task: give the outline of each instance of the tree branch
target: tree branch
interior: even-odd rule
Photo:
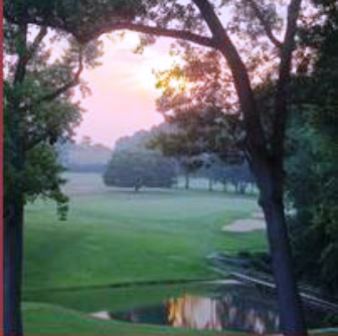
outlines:
[[[249,4],[253,11],[254,11],[255,15],[260,22],[267,36],[270,40],[276,47],[280,49],[282,46],[282,44],[274,35],[269,24],[265,18],[263,14],[255,1],[256,0],[247,0]]]
[[[44,21],[44,24],[56,29],[60,29],[72,34],[80,43],[85,43],[96,38],[105,33],[120,30],[128,30],[163,37],[170,37],[176,39],[182,39],[202,46],[214,48],[215,46],[212,38],[193,33],[187,30],[173,29],[156,26],[151,26],[140,23],[132,23],[131,20],[118,20],[117,22],[115,18],[112,22],[109,21],[103,25],[98,29],[91,31],[86,30],[82,33],[73,29],[68,28],[63,24],[55,20],[55,21],[48,22],[48,20]],[[9,11],[5,11],[5,17],[11,22],[18,24],[18,22],[32,23],[34,24],[41,25],[42,23],[34,17],[20,17],[20,21],[13,15]]]
[[[40,29],[39,33],[38,33],[33,42],[28,50],[27,55],[28,58],[31,59],[33,57],[37,50],[44,37],[46,36],[47,32],[48,31],[46,26],[42,26]]]
[[[161,27],[157,26],[148,26],[143,24],[137,23],[133,23],[129,21],[120,21],[122,22],[109,23],[103,27],[92,36],[88,37],[90,40],[99,36],[102,34],[107,33],[113,31],[122,30],[126,30],[163,37],[169,37],[177,39],[182,39],[202,46],[214,48],[215,44],[212,38],[211,38],[193,33],[187,30],[182,30],[166,28]]]
[[[78,68],[72,79],[67,83],[56,89],[55,91],[45,95],[39,98],[34,102],[32,104],[34,107],[44,102],[52,101],[79,83],[80,76],[84,68],[83,61],[83,52],[81,49],[79,53],[78,64],[79,62]]]
[[[46,131],[41,134],[42,135],[36,136],[35,137],[31,134],[26,134],[24,146],[25,151],[31,150],[33,148],[44,141],[48,138],[48,134]]]
[[[18,38],[18,42],[17,42],[21,47],[22,50],[17,49],[18,58],[15,69],[13,83],[15,85],[19,83],[23,82],[24,79],[26,74],[26,66],[28,61],[26,57],[25,58],[27,51],[27,30],[28,25],[26,24],[21,24],[20,26],[19,24]]]
[[[277,153],[283,153],[283,142],[288,114],[287,102],[288,92],[288,88],[291,76],[290,71],[291,73],[292,54],[295,46],[295,37],[297,30],[297,22],[299,15],[302,0],[291,0],[288,8],[287,25],[282,48],[281,51],[281,59],[279,69],[279,76],[277,84],[275,99],[275,113],[273,126],[272,149],[274,154],[281,155]]]
[[[264,133],[250,81],[247,69],[235,46],[223,26],[215,12],[213,7],[208,0],[193,0],[207,24],[211,32],[216,43],[216,48],[222,53],[226,60],[232,73],[237,94],[239,98],[240,106],[244,116],[244,121],[247,138],[247,144],[251,153],[252,151],[261,156],[265,156],[267,151]]]
[[[47,33],[47,27],[43,26],[40,29],[39,33],[38,33],[30,47],[27,47],[27,24],[23,24],[20,28],[20,37],[25,50],[20,54],[19,52],[19,57],[14,77],[14,84],[17,83],[22,82],[25,76],[26,70],[27,65],[32,58],[36,52],[40,44]]]

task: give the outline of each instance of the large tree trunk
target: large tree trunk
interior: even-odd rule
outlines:
[[[6,204],[7,212],[5,217],[4,234],[4,318],[4,336],[19,336],[23,335],[21,308],[21,294],[22,274],[23,252],[23,199],[22,195],[20,195],[13,199]]]
[[[307,335],[306,325],[304,319],[304,314],[296,280],[293,272],[292,257],[287,228],[284,211],[283,196],[283,179],[282,160],[277,165],[273,163],[271,165],[263,164],[256,166],[255,173],[260,191],[260,204],[263,210],[267,226],[267,232],[274,276],[276,285],[278,303],[280,315],[280,330],[285,335],[300,336]]]
[[[9,113],[10,117],[10,123],[8,128],[6,128],[7,135],[11,140],[11,146],[5,146],[4,151],[5,159],[10,165],[10,172],[8,180],[5,180],[5,199],[4,206],[5,210],[4,231],[4,330],[5,336],[23,336],[21,305],[21,293],[22,281],[23,259],[23,235],[24,213],[24,187],[23,174],[25,167],[25,161],[24,138],[20,127],[22,115],[18,105],[19,100],[14,99]]]

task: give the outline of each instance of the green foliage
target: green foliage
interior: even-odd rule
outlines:
[[[98,29],[102,30],[103,25],[112,20],[114,21],[130,19],[134,18],[136,11],[144,12],[144,8],[138,1],[124,0],[98,0],[94,1],[74,0],[58,0],[48,1],[30,0],[26,1],[20,0],[5,0],[4,7],[5,16],[13,22],[31,22],[40,23],[46,20],[45,25],[51,27],[56,28],[65,32],[70,33],[79,40],[83,42],[87,42],[94,38],[97,34]]]
[[[233,133],[240,132],[240,122],[237,115],[226,115],[216,107],[201,108],[197,106],[193,108],[177,110],[166,118],[168,123],[168,129],[156,134],[151,141],[151,146],[157,148],[166,156],[175,158],[177,160],[185,174],[191,174],[201,169],[207,169],[212,163],[212,161],[222,161],[226,163],[238,163],[241,159],[241,153],[235,140],[234,141]],[[231,127],[233,132],[228,132]]]
[[[338,141],[334,142],[323,133],[307,123],[302,127],[296,122],[291,129],[293,140],[293,145],[298,149],[293,151],[287,162],[288,180],[287,189],[289,198],[292,202],[292,206],[296,209],[296,214],[291,223],[291,230],[294,246],[297,267],[301,276],[322,288],[337,294],[338,273],[335,266],[338,256],[338,167],[337,157],[332,155],[337,149]]]
[[[58,162],[56,151],[53,145],[58,139],[65,139],[72,135],[74,126],[77,125],[80,119],[80,114],[77,106],[64,100],[41,105],[39,108],[27,110],[20,120],[20,128],[18,131],[16,121],[8,108],[4,109],[5,118],[5,195],[10,196],[17,187],[20,190],[24,193],[26,201],[33,201],[40,195],[54,199],[57,203],[59,215],[64,218],[67,208],[68,199],[61,191],[60,186],[65,182],[61,177],[63,169]],[[22,157],[18,158],[18,154],[13,144],[16,137],[24,138],[24,145]],[[20,160],[21,163],[19,167],[13,164],[13,160]],[[33,90],[28,80],[25,84],[28,90]],[[24,96],[28,96],[26,89]]]
[[[231,75],[220,53],[214,50],[204,50],[200,48],[189,46],[177,50],[177,52],[183,60],[178,64],[174,65],[171,69],[157,73],[157,87],[162,90],[162,95],[157,101],[157,105],[160,112],[169,119],[173,110],[176,113],[183,112],[189,110],[206,110],[211,108],[216,109],[225,113],[238,113],[238,106],[236,103],[234,88]]]
[[[73,42],[58,59],[52,60],[50,51],[44,43],[47,31],[42,29],[38,32],[30,32],[28,28],[23,29],[14,24],[5,23],[5,62],[6,72],[4,96],[5,160],[5,204],[9,206],[11,200],[15,201],[22,192],[25,202],[34,201],[39,195],[56,200],[59,215],[64,219],[68,208],[68,197],[62,193],[61,187],[65,182],[61,175],[63,169],[59,164],[55,144],[70,139],[74,133],[74,129],[81,121],[81,108],[79,103],[71,102],[72,92],[71,88],[77,84],[79,75],[84,63],[88,66],[95,66],[95,59],[98,54],[98,46],[94,42],[85,48]],[[28,36],[33,35],[32,41],[28,41]],[[85,84],[81,83],[82,88],[85,89]],[[59,37],[55,34],[54,39]]]
[[[297,212],[291,226],[298,270],[303,277],[323,288],[337,294],[338,273],[335,266],[338,256],[338,162],[336,154],[338,146],[337,130],[334,136],[330,131],[322,128],[327,116],[324,112],[320,109],[305,116],[301,126],[295,121],[291,128],[291,145],[294,149],[287,162],[288,180],[287,188],[289,197]],[[337,122],[329,125],[330,130],[337,127]]]
[[[104,181],[107,185],[123,187],[130,187],[135,188],[136,191],[143,187],[171,187],[174,181],[175,175],[175,168],[173,162],[169,159],[164,157],[156,151],[145,150],[143,151],[116,151],[114,152],[104,175]]]
[[[215,180],[220,182],[226,187],[228,183],[234,186],[236,192],[244,194],[248,186],[255,183],[255,180],[253,176],[247,163],[244,160],[241,164],[225,165],[224,163],[211,168],[213,171],[213,175]]]
[[[154,127],[149,131],[141,130],[130,136],[120,138],[116,143],[114,152],[103,176],[104,182],[108,185],[124,187],[133,187],[136,191],[143,187],[171,187],[175,181],[176,175],[176,161],[165,157],[157,150],[151,149],[149,145],[153,138],[164,129],[166,129],[168,125],[163,124]]]
[[[24,188],[27,201],[34,201],[38,196],[40,197],[54,199],[57,203],[58,208],[57,209],[61,219],[65,219],[66,214],[68,210],[68,197],[62,192],[61,187],[66,181],[62,176],[64,169],[58,163],[56,150],[51,145],[42,143],[29,150],[26,154],[26,161],[25,168],[22,174],[24,183]]]
[[[302,277],[335,295],[338,295],[338,271],[336,266],[338,258],[338,161],[337,153],[338,147],[338,120],[337,116],[338,98],[338,91],[337,87],[338,77],[337,67],[338,57],[338,45],[336,36],[338,31],[338,4],[333,1],[316,1],[319,9],[325,12],[325,20],[315,27],[307,32],[306,44],[309,40],[317,42],[311,47],[316,47],[317,55],[314,64],[314,71],[306,81],[302,81],[303,86],[298,85],[298,91],[303,92],[303,103],[294,108],[298,113],[294,115],[289,131],[290,139],[288,144],[289,156],[287,163],[288,179],[287,189],[289,199],[297,212],[291,222],[292,235],[297,267],[298,271]]]
[[[161,150],[165,155],[175,157],[179,159],[188,172],[193,172],[202,167],[208,165],[210,154],[215,155],[221,160],[227,163],[237,163],[243,158],[241,151],[244,137],[243,124],[241,119],[230,72],[221,55],[215,50],[205,50],[185,45],[183,49],[179,51],[183,60],[180,64],[175,65],[172,69],[157,74],[158,81],[157,85],[162,91],[161,97],[157,101],[157,107],[171,128],[171,132],[162,132],[153,140],[153,145]]]

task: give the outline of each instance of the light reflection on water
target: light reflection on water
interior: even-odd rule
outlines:
[[[107,312],[103,311],[92,314],[93,317],[104,319],[115,319],[138,323],[143,323],[165,325],[169,326],[203,330],[220,330],[229,329],[253,332],[259,334],[278,330],[279,321],[277,312],[270,300],[263,296],[258,298],[256,292],[254,296],[251,287],[239,286],[229,286],[225,292],[221,293],[206,295],[194,295],[187,293],[179,297],[169,299],[154,306],[150,306],[139,308],[133,308],[127,311],[119,312]]]
[[[111,312],[103,311],[92,314],[93,317],[104,319],[114,319],[137,323],[153,324],[202,330],[232,330],[249,332],[257,334],[262,334],[279,331],[279,320],[275,297],[270,293],[259,290],[255,287],[240,285],[235,286],[227,286],[218,288],[208,294],[202,295],[187,293],[179,297],[170,298],[156,305],[134,308],[132,308],[127,311]],[[310,307],[306,307],[306,313],[309,327],[316,328],[322,326],[325,318],[325,313],[314,309]]]
[[[264,333],[268,330],[274,329],[277,330],[278,326],[278,317],[275,312],[268,310],[261,310],[250,306],[246,307],[242,307],[236,306],[233,302],[233,297],[229,295],[225,295],[224,297],[216,299],[186,295],[184,297],[168,301],[168,321],[171,326],[183,327],[206,330],[214,330],[233,329],[245,330],[260,334]]]

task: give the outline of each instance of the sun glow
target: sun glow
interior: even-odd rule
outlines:
[[[137,87],[143,91],[147,91],[152,94],[156,92],[156,85],[158,80],[156,76],[156,73],[171,69],[173,66],[179,62],[179,58],[170,55],[168,50],[152,46],[148,46],[139,54],[134,54],[139,60],[131,79]],[[106,45],[106,52],[111,54],[115,51],[126,53],[126,57],[131,57],[133,51],[136,51],[140,45],[140,37],[138,33],[125,31],[123,33],[107,35],[107,39],[111,40]],[[170,83],[170,87],[177,89],[182,88],[182,81],[174,79]],[[106,57],[108,57],[106,53]]]
[[[156,99],[161,95],[161,91],[155,88],[157,81],[156,72],[165,71],[182,62],[179,57],[170,56],[170,45],[167,39],[158,39],[155,45],[146,47],[141,54],[132,52],[139,46],[140,38],[138,34],[129,31],[119,35],[115,33],[102,36],[103,53],[99,60],[102,64],[92,69],[85,69],[82,79],[90,84],[91,95],[83,98],[78,91],[77,99],[81,100],[83,106],[89,113],[85,113],[77,135],[79,139],[84,135],[89,135],[98,141],[111,146],[119,137],[133,134],[140,129],[146,129],[163,121],[162,115],[157,112]],[[182,86],[179,81],[173,80],[170,86],[177,87]]]
[[[175,58],[168,55],[159,54],[151,50],[146,50],[144,53],[145,60],[140,65],[137,75],[136,74],[138,84],[144,89],[154,91],[156,90],[156,86],[157,80],[156,73],[163,71],[169,70],[175,63]]]
[[[173,89],[177,91],[185,91],[187,87],[187,81],[183,78],[171,78],[168,83],[169,88]]]

